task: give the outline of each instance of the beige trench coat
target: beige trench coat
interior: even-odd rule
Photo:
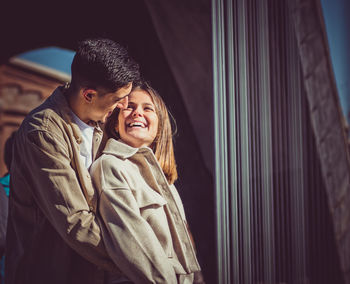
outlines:
[[[179,195],[175,187],[169,185],[151,149],[147,147],[138,149],[134,148],[114,139],[109,139],[101,157],[94,162],[90,170],[93,182],[100,194],[98,211],[103,221],[102,234],[108,253],[126,277],[135,283],[143,284],[148,283],[193,283],[193,272],[201,270],[199,266],[186,224],[184,209]]]
[[[97,199],[89,173],[79,159],[79,146],[82,140],[78,126],[72,122],[70,117],[71,111],[59,87],[45,102],[26,117],[17,133],[14,146],[11,173],[8,228],[6,248],[6,283],[45,283],[56,284],[69,283],[104,283],[104,269],[111,270],[116,267],[108,256],[101,240],[101,234],[98,221],[95,214]],[[96,132],[94,152],[96,152],[102,133],[101,129],[96,128]]]

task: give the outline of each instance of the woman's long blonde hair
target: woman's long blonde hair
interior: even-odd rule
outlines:
[[[173,143],[173,134],[170,119],[170,115],[164,102],[156,90],[154,90],[146,81],[141,81],[139,82],[133,83],[133,90],[142,90],[146,92],[150,95],[155,106],[156,113],[158,117],[158,128],[156,137],[150,146],[154,153],[170,185],[173,184],[176,180],[178,176],[176,166]],[[108,119],[105,126],[105,131],[108,137],[118,139],[120,138],[115,128],[118,122],[119,108],[116,108],[112,115]]]

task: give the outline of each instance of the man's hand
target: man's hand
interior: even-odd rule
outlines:
[[[202,273],[201,271],[197,271],[195,272],[194,273],[194,281],[193,283],[201,284],[205,284],[204,278]]]

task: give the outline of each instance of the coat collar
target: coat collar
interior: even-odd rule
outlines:
[[[107,142],[105,147],[103,151],[103,154],[110,154],[122,159],[126,159],[131,157],[137,153],[145,154],[148,153],[153,155],[153,151],[148,147],[135,148],[128,145],[123,142],[119,139],[120,140],[113,139],[115,138],[109,138]]]

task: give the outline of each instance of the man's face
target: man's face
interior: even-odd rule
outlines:
[[[98,93],[93,97],[92,102],[90,106],[89,113],[88,115],[90,120],[97,122],[105,123],[107,119],[112,113],[116,107],[123,108],[127,107],[128,103],[128,95],[130,94],[132,87],[132,83],[131,83],[117,90],[116,92],[99,95]]]

